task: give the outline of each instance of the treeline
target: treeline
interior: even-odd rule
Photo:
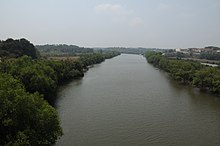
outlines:
[[[72,55],[71,56],[80,54],[85,53],[93,53],[93,49],[89,48],[80,47],[75,45],[68,45],[64,44],[61,44],[57,45],[36,45],[36,47],[40,52],[42,55],[57,56],[68,56]]]
[[[85,54],[81,54],[80,56],[80,60],[82,63],[84,68],[93,64],[97,64],[102,62],[106,59],[109,59],[114,57],[120,55],[120,53],[115,51],[110,51],[106,52],[101,52],[95,53]]]
[[[24,55],[27,55],[33,58],[34,59],[38,58],[40,56],[39,52],[35,49],[34,45],[27,40],[23,38],[22,39],[14,40],[10,38],[11,39],[8,39],[4,41],[0,41],[0,57],[17,57],[15,58],[20,57]]]
[[[105,60],[105,59],[113,57],[120,54],[113,52],[108,53],[95,53],[82,55],[78,60],[57,60],[37,59],[33,59],[29,56],[23,56],[19,58],[1,59],[0,66],[0,115],[0,145],[51,145],[55,143],[58,138],[62,135],[62,130],[60,126],[59,119],[56,110],[51,106],[44,99],[50,102],[54,100],[57,87],[64,82],[84,76],[83,70],[87,68],[88,65],[99,63]]]
[[[118,47],[110,47],[108,48],[94,48],[94,50],[110,51],[121,52],[119,53],[134,54],[143,54],[147,51],[156,49],[154,48],[140,48],[142,47],[136,48],[132,48]]]
[[[58,85],[65,81],[73,79],[78,77],[82,77],[83,75],[83,68],[81,64],[81,62],[77,61],[72,62],[71,60],[60,61],[50,60],[40,59],[36,60],[32,60],[32,58],[27,56],[25,56],[15,59],[10,59],[2,60],[1,64],[0,65],[0,71],[3,73],[9,74],[15,78],[20,80],[23,84],[27,91],[31,93],[39,92],[39,93],[44,95],[44,98],[50,102],[51,101],[52,101],[55,95]]]
[[[219,62],[220,58],[220,53],[218,52],[202,52],[199,56],[200,59],[215,60],[218,60]]]
[[[54,99],[57,88],[60,85],[64,82],[69,81],[76,78],[83,77],[84,75],[84,70],[90,65],[100,63],[106,59],[119,55],[119,53],[113,52],[107,53],[94,53],[81,55],[79,59],[74,61],[70,59],[64,60],[55,60],[39,59],[33,60],[30,56],[25,56],[15,59],[2,59],[0,65],[0,72],[4,73],[9,74],[15,78],[20,80],[23,84],[26,90],[31,93],[39,92],[39,93],[44,95],[44,98],[51,103]]]
[[[206,90],[213,93],[218,94],[220,93],[220,70],[219,68],[209,67],[202,65],[198,62],[174,59],[170,59],[157,52],[148,52],[145,54],[145,58],[146,56],[148,62],[161,69],[169,73],[172,78],[181,82],[185,84],[190,84],[203,90]]]

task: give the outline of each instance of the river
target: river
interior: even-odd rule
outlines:
[[[88,71],[82,79],[76,80],[60,88],[56,105],[61,121],[64,134],[56,145],[61,146],[150,146],[158,146],[162,145],[169,146],[175,145],[182,146],[220,146],[220,98],[202,92],[189,86],[181,85],[170,79],[166,73],[148,64],[144,57],[140,55],[135,55],[123,54],[112,59],[107,60],[100,64],[96,65]]]

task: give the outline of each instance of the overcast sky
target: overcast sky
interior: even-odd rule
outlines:
[[[78,46],[93,47],[121,46],[130,47],[145,47],[174,48],[201,47],[212,45],[220,46],[220,0],[0,0],[0,39],[4,40],[8,38],[25,38],[36,44],[58,44],[62,43],[80,45]]]

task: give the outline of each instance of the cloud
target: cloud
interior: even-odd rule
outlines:
[[[137,16],[134,11],[123,6],[118,4],[111,4],[107,3],[105,4],[100,4],[94,7],[95,12],[99,14],[100,14],[106,18],[106,15],[111,17],[107,17],[110,18],[108,19],[115,23],[122,24],[125,26],[127,26],[125,25],[132,27],[139,26],[144,23],[142,18]]]
[[[102,12],[107,13],[115,13],[120,14],[118,13],[122,14],[120,13],[125,13],[126,11],[121,5],[115,4],[101,4],[95,7],[95,11],[97,12],[104,13]]]

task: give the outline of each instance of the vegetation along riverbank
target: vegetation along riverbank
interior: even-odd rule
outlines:
[[[209,67],[201,64],[201,63],[194,61],[190,61],[178,59],[170,59],[162,55],[161,53],[150,51],[145,54],[145,56],[148,62],[161,69],[169,73],[172,78],[180,82],[185,84],[189,84],[201,89],[202,90],[206,90],[214,94],[220,95],[220,69],[217,67]]]
[[[0,108],[0,145],[53,145],[59,137],[62,136],[62,130],[56,110],[49,103],[54,100],[57,88],[64,82],[84,76],[84,70],[90,65],[100,63],[106,59],[119,55],[117,52],[103,52],[105,53],[98,52],[96,53],[92,52],[81,54],[78,59],[74,60],[69,59],[61,60],[46,59],[41,57],[37,49],[28,40],[24,39],[17,40],[10,39],[0,42],[0,54],[1,58],[0,65]]]

